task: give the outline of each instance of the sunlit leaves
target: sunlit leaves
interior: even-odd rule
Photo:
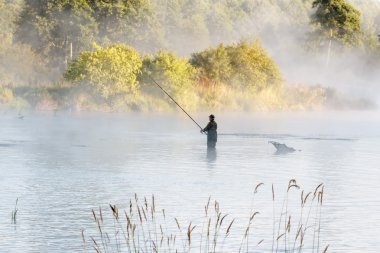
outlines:
[[[263,89],[270,86],[278,86],[281,82],[282,78],[279,70],[275,63],[267,54],[257,41],[255,42],[243,42],[229,46],[225,46],[222,44],[215,48],[211,48],[201,52],[192,55],[191,63],[195,66],[200,69],[201,77],[205,78],[211,81],[222,82],[226,83],[235,87],[247,88],[256,91]]]
[[[195,78],[196,71],[193,66],[189,64],[188,59],[184,58],[179,58],[173,53],[161,50],[156,55],[147,57],[143,60],[142,77],[146,86],[155,86],[151,79],[152,78],[160,82],[163,87],[167,91],[176,98],[181,99],[189,90],[193,86]],[[157,90],[157,86],[153,88],[161,93],[160,94],[164,95],[161,91]]]
[[[99,94],[106,99],[116,95],[125,94],[134,94],[138,92],[137,74],[139,73],[142,63],[140,58],[135,50],[121,44],[117,44],[103,48],[95,45],[95,50],[82,52],[78,58],[70,64],[70,65],[64,76],[68,80],[76,83],[87,84],[94,88]]]

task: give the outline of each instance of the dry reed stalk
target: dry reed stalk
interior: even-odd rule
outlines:
[[[221,218],[219,225],[219,228],[222,226],[223,220],[229,215],[227,214],[225,215]]]
[[[255,214],[254,212],[250,218],[250,221],[252,221],[256,215],[260,214],[260,212],[255,212]]]
[[[316,196],[316,194],[318,190],[323,184],[324,183],[319,184],[315,189],[314,194],[314,199]]]
[[[215,212],[218,213],[219,213],[219,204],[216,200],[214,204]]]
[[[299,189],[301,188],[298,186],[299,185],[293,184],[289,186],[287,191],[288,191],[293,187]]]
[[[319,209],[318,225],[317,238],[317,252],[319,252],[320,240],[320,232],[321,224],[322,208],[323,200],[324,186],[322,186],[322,188],[319,194],[320,195],[319,198],[319,204],[320,202]]]
[[[144,195],[144,201],[145,209],[147,212],[148,208],[148,203],[146,198]]]
[[[12,224],[16,224],[17,218],[18,209],[17,207],[18,203],[18,199],[17,197],[15,204],[14,211],[13,209],[11,217],[12,221]]]
[[[278,236],[276,240],[278,241],[279,239],[285,235],[285,233],[282,233],[282,234]]]
[[[159,223],[160,219],[160,215],[155,215],[156,204],[154,195],[152,195],[152,203],[148,202],[146,197],[143,198],[144,201],[142,205],[139,204],[137,194],[135,194],[136,208],[132,208],[132,202],[130,199],[129,212],[124,211],[124,217],[120,217],[120,213],[116,205],[109,205],[114,218],[114,232],[107,234],[106,228],[103,224],[107,219],[104,220],[102,208],[99,206],[99,214],[92,210],[92,216],[97,225],[102,244],[93,244],[96,252],[102,252],[106,253],[113,248],[119,252],[123,243],[121,235],[124,235],[128,253],[147,252],[190,252],[198,238],[194,233],[196,226],[190,223],[183,232],[178,219],[174,218],[179,232],[175,232],[174,234],[166,235],[165,230],[167,231],[165,210],[162,208],[162,216],[165,222],[165,226]],[[272,252],[274,252],[274,241],[277,243],[276,253],[279,249],[279,241],[280,243],[280,251],[291,252],[300,252],[304,244],[305,232],[310,228],[314,227],[313,246],[313,250],[319,251],[320,226],[324,189],[321,183],[316,189],[314,198],[319,207],[315,210],[313,202],[308,200],[313,192],[309,192],[305,196],[305,191],[300,191],[301,209],[301,215],[297,227],[296,225],[297,221],[290,208],[288,214],[288,204],[290,207],[291,200],[290,189],[299,187],[294,179],[289,181],[285,197],[279,217],[279,228],[276,232],[277,219],[275,205],[275,193],[274,186],[272,183],[273,220]],[[205,213],[201,234],[200,252],[223,252],[223,246],[226,239],[231,233],[235,219],[227,223],[228,214],[223,214],[220,210],[220,205],[218,201],[214,201],[214,214],[209,213],[211,200],[210,196],[204,209]],[[249,217],[248,222],[239,251],[251,251],[260,245],[264,240],[260,241],[256,244],[249,245],[249,241],[252,237],[253,226],[255,219],[259,212],[251,210]],[[303,208],[310,206],[309,214],[306,220],[307,221],[315,216],[310,215],[311,211],[315,211],[316,213],[314,225],[310,226],[303,224]],[[255,199],[255,195],[264,183],[260,183],[255,186],[253,197],[253,204]],[[203,227],[207,225],[207,238],[202,243],[202,238],[204,238]],[[293,248],[289,248],[289,237],[294,238]],[[223,229],[222,242],[219,238],[222,228]],[[120,224],[125,217],[126,226]],[[84,234],[82,230],[82,241],[85,241]],[[299,247],[295,248],[299,241]],[[121,226],[117,228],[116,223]],[[315,222],[319,222],[318,227]]]
[[[140,222],[141,226],[143,221],[142,218],[142,217],[139,206],[137,205],[138,214]]]
[[[93,241],[94,245],[95,246],[93,246],[96,251],[96,252],[100,253],[100,251],[101,253],[100,248],[98,244],[95,239],[91,236],[90,239]]]
[[[176,222],[177,226],[177,227],[179,230],[180,232],[181,230],[180,224],[177,218],[174,218]]]
[[[86,247],[87,249],[86,245],[86,241],[84,233],[84,229],[81,229],[81,234],[83,246],[83,251],[86,253],[87,252]]]
[[[113,207],[110,203],[109,205],[116,220],[119,220],[119,213],[117,208],[116,205],[113,205]]]
[[[188,226],[187,233],[187,237],[189,245],[189,249],[190,251],[191,239],[191,234],[195,228],[196,226],[191,227],[191,223],[192,225],[191,221],[190,224]]]
[[[103,220],[102,209],[103,208],[99,207],[99,215],[101,223],[103,224]]]
[[[153,212],[156,212],[155,203],[155,198],[153,194],[152,197],[152,202]]]
[[[227,237],[230,233],[230,230],[235,220],[235,217],[230,223],[226,231],[226,235]]]
[[[96,213],[95,213],[94,209],[92,209],[92,213],[93,215],[94,221],[97,221]]]
[[[260,183],[256,185],[254,192],[254,194],[257,193],[258,188],[263,185],[264,185],[264,183]]]
[[[143,215],[144,218],[146,222],[147,220],[148,222],[146,213],[143,207],[141,208]]]
[[[210,236],[211,220],[211,216],[208,221],[207,235],[207,239],[206,243],[207,251],[205,252],[209,252],[209,246]]]
[[[312,193],[313,192],[309,192],[305,197],[303,201],[303,207],[305,205],[308,198]]]
[[[205,207],[205,212],[207,218],[208,215],[208,211],[211,198],[211,197],[210,195],[207,203]]]

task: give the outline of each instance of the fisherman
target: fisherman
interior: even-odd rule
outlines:
[[[210,148],[215,148],[217,140],[217,124],[214,119],[215,119],[215,117],[212,113],[209,117],[209,122],[207,126],[203,129],[201,129],[201,133],[206,132],[207,134],[207,147]]]

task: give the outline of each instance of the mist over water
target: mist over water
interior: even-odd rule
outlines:
[[[272,182],[280,199],[285,193],[289,179],[293,178],[308,191],[312,191],[320,182],[325,184],[325,199],[322,217],[321,245],[330,245],[331,252],[378,252],[380,247],[373,243],[377,241],[380,207],[380,199],[378,195],[379,168],[380,118],[377,113],[318,113],[216,114],[219,136],[215,154],[207,152],[205,136],[200,134],[195,124],[181,114],[48,114],[25,115],[23,121],[12,115],[1,115],[0,140],[0,173],[1,197],[0,218],[0,250],[6,252],[51,252],[82,252],[81,229],[91,232],[94,228],[91,209],[102,206],[106,211],[109,203],[118,205],[120,209],[128,208],[128,202],[135,192],[141,197],[154,194],[159,208],[165,208],[169,218],[177,217],[182,222],[199,223],[209,196],[219,201],[222,211],[237,219],[235,230],[239,231],[243,228],[250,206],[253,190],[257,183],[264,182],[255,206],[260,213],[254,230],[257,240],[266,239],[264,243],[257,248],[257,252],[270,252],[272,215],[271,186]],[[274,147],[267,141],[276,141],[302,151],[276,156]],[[227,251],[236,250],[241,238],[237,232],[223,248]],[[19,199],[16,225],[11,224],[11,214],[17,197]],[[207,124],[207,114],[193,115],[202,126]]]
[[[231,237],[224,245],[225,252],[237,252],[251,206],[254,187],[260,182],[264,183],[255,201],[255,207],[260,213],[255,220],[252,244],[264,240],[253,252],[271,252],[272,226],[272,183],[280,200],[285,196],[289,180],[294,178],[307,191],[312,191],[322,182],[325,188],[321,222],[321,247],[329,245],[329,253],[379,252],[380,198],[378,192],[380,161],[380,116],[378,111],[312,112],[221,113],[215,112],[219,136],[216,150],[206,150],[206,135],[201,135],[197,126],[182,113],[130,113],[126,114],[106,113],[63,113],[47,99],[44,109],[57,110],[53,113],[20,110],[18,114],[0,110],[0,200],[0,252],[84,252],[81,236],[82,228],[89,236],[96,233],[91,211],[100,207],[106,211],[111,203],[123,210],[128,208],[129,201],[137,193],[140,198],[155,196],[159,210],[164,208],[172,222],[176,216],[181,223],[198,225],[194,233],[199,233],[205,204],[210,196],[219,202],[223,212],[236,219]],[[284,85],[302,84],[308,87],[315,85],[331,88],[344,97],[343,101],[364,99],[379,104],[380,100],[378,59],[361,47],[341,51],[332,43],[330,59],[327,58],[328,46],[325,41],[320,52],[309,51],[306,42],[311,31],[310,16],[313,11],[310,6],[305,11],[305,1],[244,1],[245,5],[240,5],[240,1],[190,1],[175,6],[176,1],[154,0],[148,12],[141,11],[141,23],[131,24],[131,34],[125,32],[125,17],[115,26],[112,15],[93,22],[91,11],[80,14],[64,10],[54,10],[48,16],[57,22],[56,30],[43,40],[31,27],[37,23],[34,16],[21,25],[17,22],[26,1],[0,1],[1,21],[7,37],[0,46],[0,88],[29,87],[24,95],[34,102],[34,88],[48,86],[59,89],[51,97],[60,96],[61,85],[76,89],[75,84],[62,82],[62,75],[69,61],[69,45],[73,46],[74,60],[81,50],[92,50],[91,43],[95,41],[102,45],[121,43],[134,47],[140,54],[155,53],[161,48],[189,58],[192,54],[223,43],[227,46],[245,40],[259,40],[261,45],[278,66],[284,79]],[[355,0],[356,5],[374,4],[370,12],[363,6],[362,28],[374,36],[379,31],[380,3]],[[286,154],[278,154],[269,141],[283,143],[297,151]],[[206,126],[210,112],[192,115],[201,126]],[[18,198],[17,223],[12,225],[11,216]],[[148,99],[167,98],[157,88],[157,96]],[[22,90],[15,89],[9,98],[17,97]],[[310,250],[312,242],[305,241],[305,251]],[[171,110],[172,101],[160,108]],[[74,95],[64,90],[69,101]],[[43,89],[41,97],[50,95]],[[275,97],[268,102],[278,102]],[[295,194],[290,197],[300,198]]]

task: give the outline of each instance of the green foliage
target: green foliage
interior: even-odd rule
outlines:
[[[78,84],[68,93],[48,91],[19,95],[14,92],[15,98],[25,97],[34,108],[34,99],[42,108],[54,105],[53,101],[65,100],[58,103],[67,106],[71,100],[78,101],[79,108],[86,109],[107,107],[109,111],[124,108],[143,110],[169,110],[174,105],[147,77],[148,73],[158,80],[160,84],[184,106],[193,109],[197,107],[230,108],[279,108],[284,103],[282,99],[282,77],[275,63],[257,42],[230,43],[244,38],[261,37],[264,44],[274,52],[282,52],[290,45],[302,47],[311,31],[313,44],[327,52],[326,44],[330,39],[332,30],[333,53],[337,53],[336,44],[352,47],[366,62],[362,67],[367,72],[378,73],[380,48],[376,35],[380,33],[380,2],[376,0],[316,0],[233,0],[226,1],[200,0],[70,0],[0,0],[0,82],[13,90],[21,85],[35,88],[58,83],[64,71],[66,80]],[[190,61],[162,50],[154,56],[144,58],[143,64],[135,51],[154,54],[158,49],[173,50],[180,56],[192,54]],[[74,61],[70,62],[70,48],[73,44]],[[103,46],[91,51],[93,42]],[[308,97],[312,93],[291,91]],[[210,49],[210,45],[219,45]],[[276,56],[281,60],[283,55]],[[131,45],[133,49],[123,45]]]
[[[16,30],[16,21],[19,14],[21,10],[21,2],[20,0],[8,1],[4,0],[0,0],[0,39],[1,37],[0,44],[0,54],[10,46],[11,46],[15,28]]]
[[[74,49],[74,53],[89,48],[90,44],[94,39],[97,33],[97,25],[92,15],[92,10],[87,0],[61,0],[53,1],[44,0],[40,1],[26,1],[24,9],[20,19],[17,35],[18,41],[30,44],[35,51],[49,58],[50,63],[61,65],[69,58],[70,46],[72,42]]]
[[[155,85],[151,79],[152,78],[158,82],[164,89],[166,91],[184,107],[189,110],[194,110],[197,104],[197,97],[193,86],[195,78],[196,71],[186,58],[179,58],[173,53],[161,50],[154,57],[146,57],[143,62],[142,73],[141,79],[144,84],[143,91],[151,95],[155,95],[168,101],[168,97],[161,91]],[[171,100],[170,105],[175,106]]]
[[[242,42],[234,46],[227,47],[227,50],[231,61],[231,65],[233,70],[232,81],[244,87],[252,88],[255,90],[260,90],[272,86],[277,86],[281,83],[282,79],[280,72],[274,61],[269,57],[265,51],[260,45],[258,41],[249,43]]]
[[[143,63],[142,74],[143,79],[151,85],[152,82],[147,75],[149,75],[161,83],[165,90],[174,96],[179,96],[189,88],[192,86],[195,75],[195,69],[191,65],[186,58],[177,58],[174,52],[173,53],[161,50],[153,57],[148,57],[144,59]]]
[[[275,63],[267,54],[258,41],[248,43],[244,42],[226,47],[222,44],[215,48],[211,48],[201,52],[192,55],[191,63],[200,70],[201,77],[218,82],[225,82],[236,87],[247,88],[253,91],[258,91],[271,86],[276,86],[280,85],[282,78],[279,70]]]
[[[191,64],[200,70],[200,74],[202,78],[205,78],[211,81],[213,80],[217,82],[226,82],[231,78],[232,72],[231,60],[228,54],[226,47],[222,43],[220,45],[214,48],[210,48],[201,52],[192,54],[191,60]]]
[[[91,1],[87,0],[90,4],[99,28],[99,35],[103,41],[122,42],[126,42],[134,47],[144,51],[152,51],[152,49],[156,49],[163,45],[163,31],[157,19],[156,14],[148,0],[107,0]]]
[[[87,84],[91,87],[104,98],[108,99],[119,95],[136,94],[138,90],[137,74],[139,73],[142,63],[136,51],[129,47],[120,44],[116,44],[104,48],[95,45],[95,51],[86,51],[81,53],[78,58],[71,63],[64,75],[65,79],[76,83]]]
[[[315,13],[312,17],[312,23],[318,26],[316,34],[319,39],[323,39],[330,38],[334,40],[349,46],[354,46],[359,44],[360,40],[361,31],[360,22],[360,12],[344,0],[315,0],[312,6],[317,9]]]

